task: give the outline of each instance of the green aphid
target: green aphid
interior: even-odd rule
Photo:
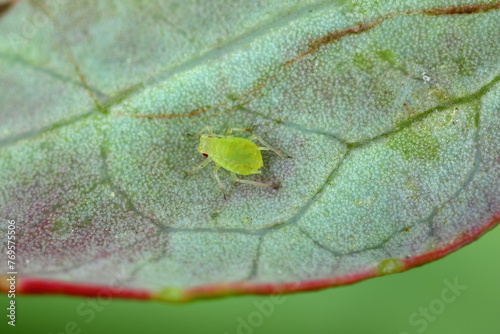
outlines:
[[[236,174],[243,175],[260,174],[259,168],[263,166],[262,156],[260,151],[266,150],[270,150],[283,158],[283,154],[269,145],[261,138],[256,135],[250,135],[249,139],[231,136],[232,131],[249,131],[251,130],[240,128],[229,128],[225,136],[213,134],[212,126],[207,126],[193,136],[197,136],[205,132],[209,133],[201,135],[198,151],[207,157],[200,165],[189,172],[186,177],[203,168],[209,164],[212,160],[215,164],[213,174],[224,194],[224,198],[226,198],[226,193],[217,173],[220,167],[230,171],[232,179],[237,182],[270,188],[270,184],[239,179]],[[252,140],[258,140],[264,147],[259,147]]]

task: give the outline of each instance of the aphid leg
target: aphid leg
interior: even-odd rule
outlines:
[[[195,137],[200,135],[204,132],[206,131],[211,135],[213,134],[213,130],[212,126],[207,126],[205,127],[193,135],[194,137],[195,135]]]
[[[186,178],[190,175],[194,173],[208,165],[208,164],[211,160],[210,157],[207,157],[200,165],[196,167],[186,174],[184,178]]]
[[[237,178],[236,174],[233,172],[231,172],[231,176],[234,181],[236,182],[253,185],[264,187],[268,187],[272,186],[270,184],[262,183],[246,180],[241,179]]]
[[[221,166],[216,164],[216,165],[213,171],[215,179],[216,179],[224,195],[224,199],[227,199],[225,190],[217,174],[217,172]]]
[[[214,135],[212,126],[206,126],[206,127],[202,129],[198,132],[191,136],[198,136],[202,134],[204,132],[208,132],[208,136],[211,137],[218,137],[222,138],[226,136],[220,135],[215,134]]]
[[[251,131],[250,129],[242,128],[229,128],[226,133],[226,136],[228,136],[234,131],[247,131],[247,132]]]
[[[248,139],[253,141],[254,140],[256,139],[262,143],[265,147],[265,149],[260,147],[259,146],[259,150],[271,150],[279,156],[281,157],[285,157],[284,156],[282,153],[271,146],[261,138],[260,137],[256,135],[253,135],[248,138]]]

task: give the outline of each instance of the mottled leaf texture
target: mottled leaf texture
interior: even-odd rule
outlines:
[[[196,298],[241,293],[277,293],[309,290],[350,283],[375,276],[402,271],[445,255],[474,240],[499,222],[500,208],[500,2],[461,0],[354,1],[244,0],[96,1],[3,1],[0,7],[0,207],[2,246],[6,250],[9,220],[16,221],[16,264],[18,291],[26,293],[60,293],[184,301]],[[197,152],[198,138],[189,136],[209,124],[220,134],[230,127],[247,127],[289,157],[281,158],[269,151],[263,152],[264,166],[261,174],[241,178],[274,184],[270,189],[234,183],[226,170],[218,171],[229,197],[225,200],[209,167],[185,179],[185,173],[205,159]],[[1,261],[2,275],[10,271],[5,260]]]

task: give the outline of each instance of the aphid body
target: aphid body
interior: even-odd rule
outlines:
[[[198,149],[199,152],[211,158],[214,163],[231,172],[241,175],[248,175],[262,173],[257,170],[263,166],[262,156],[258,146],[253,142],[245,138],[233,137],[215,137],[208,135],[201,135],[200,142]]]
[[[229,135],[234,131],[249,131],[248,129],[234,128],[228,129],[226,136],[213,134],[210,125],[197,133],[198,135],[206,131],[210,133],[201,135],[198,151],[207,157],[203,163],[189,172],[186,177],[206,166],[211,161],[215,162],[214,176],[223,192],[226,198],[226,194],[224,188],[217,174],[218,169],[221,167],[231,172],[232,179],[237,182],[265,187],[269,187],[270,184],[256,182],[237,178],[236,174],[242,175],[261,174],[259,170],[263,165],[261,150],[271,150],[283,158],[281,153],[269,145],[261,138],[255,135],[250,136],[248,139],[244,138],[236,137]],[[264,145],[260,147],[251,140],[258,140]]]

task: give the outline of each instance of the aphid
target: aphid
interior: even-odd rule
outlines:
[[[242,183],[265,187],[270,187],[271,185],[266,183],[262,183],[240,179],[235,174],[243,175],[260,174],[259,168],[263,166],[262,156],[260,151],[266,150],[270,150],[283,158],[283,154],[266,143],[263,139],[256,135],[251,135],[249,139],[231,136],[232,131],[250,131],[249,129],[237,128],[229,128],[225,136],[213,134],[212,126],[207,126],[193,136],[197,136],[205,132],[209,133],[201,135],[198,151],[203,154],[206,158],[200,165],[190,171],[185,177],[186,177],[207,166],[212,160],[215,164],[213,174],[223,193],[226,199],[226,192],[217,174],[218,171],[221,167],[231,172],[231,176],[234,181]],[[258,140],[264,147],[259,147],[252,140]]]

